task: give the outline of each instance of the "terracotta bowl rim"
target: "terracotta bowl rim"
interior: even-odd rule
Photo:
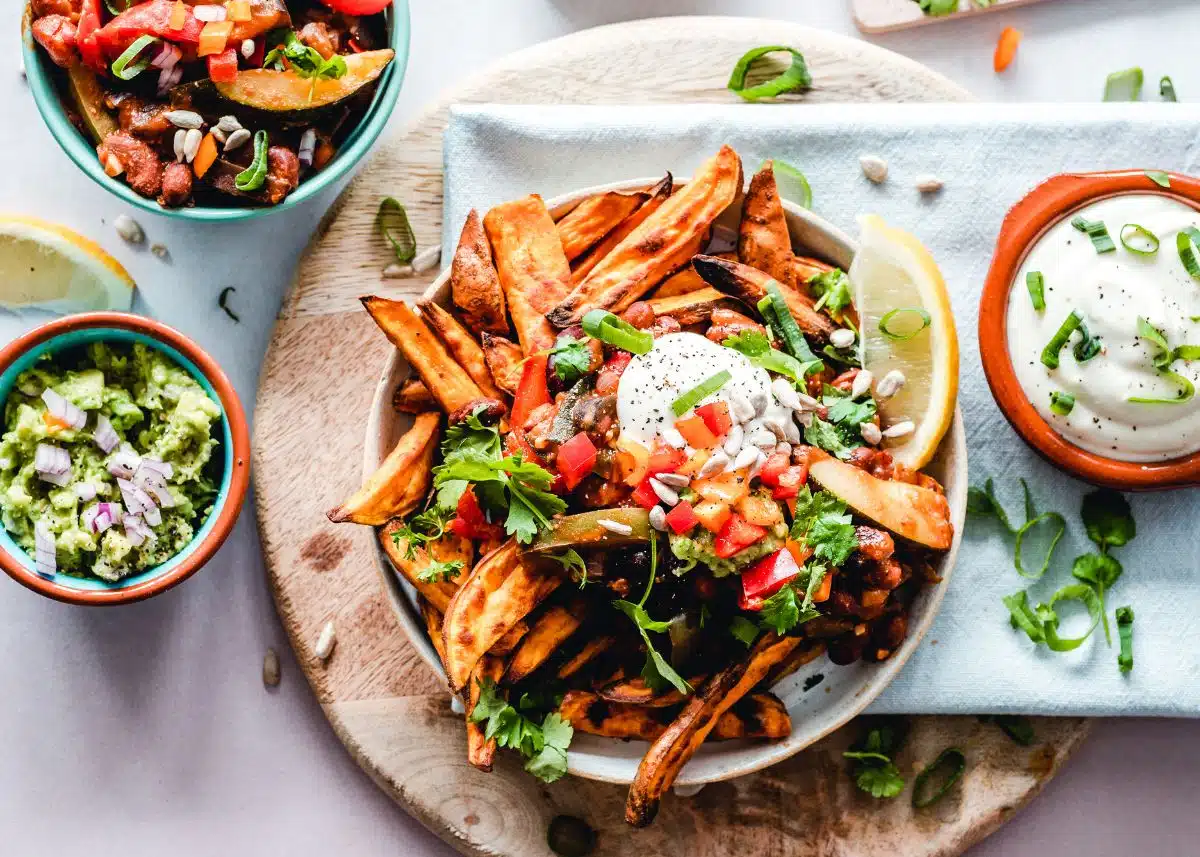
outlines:
[[[980,358],[990,390],[1003,415],[1022,439],[1043,458],[1065,473],[1095,485],[1127,491],[1154,491],[1200,485],[1200,451],[1161,462],[1125,462],[1084,450],[1063,437],[1039,414],[1019,384],[1007,344],[1007,304],[1021,266],[1035,244],[1053,226],[1089,204],[1116,196],[1144,193],[1171,197],[1200,211],[1200,180],[1172,171],[1157,171],[1168,175],[1170,187],[1163,187],[1150,178],[1146,169],[1056,174],[1039,184],[1009,210],[999,232],[992,262],[981,294],[978,328]]]
[[[195,342],[179,331],[154,319],[124,312],[89,312],[57,318],[37,327],[0,349],[0,375],[30,350],[71,332],[97,328],[114,328],[144,335],[173,349],[188,359],[208,381],[217,395],[223,410],[222,422],[227,425],[232,445],[228,478],[228,489],[213,514],[211,529],[203,539],[190,543],[171,570],[134,584],[98,590],[75,589],[43,578],[28,569],[6,549],[0,546],[0,567],[18,583],[44,596],[66,603],[88,606],[116,605],[141,601],[174,587],[198,571],[217,551],[229,535],[241,511],[249,481],[250,442],[248,425],[241,402],[231,382],[215,360]]]

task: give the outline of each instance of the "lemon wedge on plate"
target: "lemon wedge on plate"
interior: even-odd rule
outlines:
[[[921,468],[932,459],[953,418],[956,406],[959,365],[958,341],[946,285],[932,256],[913,235],[889,226],[877,215],[860,216],[860,246],[848,274],[855,289],[855,303],[860,319],[861,364],[875,376],[876,390],[888,373],[900,372],[905,380],[898,393],[889,397],[878,396],[882,428],[897,427],[903,432],[902,423],[912,421],[912,431],[882,442],[896,460],[912,468]]]
[[[62,314],[90,311],[130,311],[135,283],[122,265],[93,241],[67,228],[34,218],[0,214],[0,307],[13,312],[34,309]]]

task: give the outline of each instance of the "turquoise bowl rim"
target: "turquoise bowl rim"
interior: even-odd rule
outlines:
[[[88,315],[69,317],[52,322],[48,326],[75,321],[81,325],[40,339],[17,355],[0,373],[0,409],[5,405],[20,373],[30,367],[43,355],[101,340],[144,344],[165,354],[184,368],[221,407],[222,474],[220,487],[207,518],[188,544],[178,553],[162,564],[114,583],[59,574],[51,581],[37,575],[33,561],[7,530],[0,527],[0,549],[14,559],[29,576],[18,581],[54,598],[83,604],[120,603],[148,597],[180,582],[200,567],[203,561],[189,569],[180,569],[207,543],[213,553],[231,529],[239,511],[235,509],[232,518],[223,514],[235,490],[235,479],[241,486],[236,501],[239,507],[244,497],[245,478],[236,479],[245,466],[239,455],[234,421],[244,419],[239,401],[222,373],[216,384],[194,360],[150,331],[161,329],[178,339],[178,343],[195,349],[201,360],[212,360],[181,334],[152,320],[126,314],[95,314],[97,323],[87,324]],[[229,400],[217,387],[228,390],[234,398]],[[38,328],[24,338],[37,337],[42,328]],[[213,533],[218,526],[225,526],[225,532]]]
[[[272,207],[195,207],[166,209],[153,200],[138,195],[125,183],[109,177],[100,165],[93,145],[69,122],[47,65],[52,63],[37,47],[28,25],[28,4],[22,24],[22,51],[27,80],[39,113],[51,134],[73,162],[89,177],[125,202],[138,208],[174,219],[213,223],[239,222],[266,216],[299,206],[334,184],[354,169],[382,133],[394,108],[406,71],[410,46],[410,17],[408,0],[394,0],[389,19],[391,32],[390,45],[396,56],[382,75],[372,106],[329,166],[302,184],[280,204]]]

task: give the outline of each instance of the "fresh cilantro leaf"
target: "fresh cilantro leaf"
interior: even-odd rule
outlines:
[[[521,714],[500,695],[494,682],[489,679],[480,682],[478,700],[470,713],[470,720],[478,724],[486,721],[485,738],[495,740],[498,746],[519,751],[528,761],[524,769],[548,783],[559,779],[566,771],[566,753],[573,736],[573,728],[555,712],[548,713],[540,725]]]
[[[543,742],[540,750],[530,758],[525,766],[525,770],[547,783],[552,783],[561,778],[567,771],[567,750],[573,737],[573,729],[569,722],[563,720],[558,713],[552,712],[546,716],[541,728]]]
[[[1111,646],[1111,634],[1104,605],[1105,594],[1117,581],[1123,573],[1123,568],[1118,560],[1107,554],[1088,554],[1075,558],[1071,574],[1076,578],[1091,585],[1098,595],[1101,604],[1102,622],[1107,643]]]
[[[507,701],[498,694],[495,682],[489,678],[479,682],[480,694],[470,716],[471,721],[476,723],[483,722],[501,713],[505,708],[509,707]]]
[[[404,541],[406,558],[410,560],[415,559],[417,550],[425,548],[428,543],[438,540],[443,536],[448,521],[455,516],[453,509],[436,505],[410,518],[408,522],[392,533],[393,542],[398,547]]]
[[[814,416],[811,424],[804,431],[804,438],[811,445],[816,446],[832,454],[841,459],[846,459],[854,448],[863,444],[859,443],[852,446],[846,443],[840,431],[833,425],[818,417]]]
[[[573,384],[590,370],[592,357],[592,352],[585,341],[576,339],[569,336],[560,335],[555,346],[549,353],[552,358],[551,362],[559,379],[569,386]]]
[[[855,782],[858,788],[877,799],[894,797],[901,793],[905,786],[905,781],[894,764],[889,763],[878,766],[862,766],[857,769],[855,775]]]
[[[566,510],[565,500],[548,491],[553,479],[548,471],[531,461],[524,461],[521,455],[505,457],[487,455],[477,446],[480,441],[492,442],[480,433],[472,439],[468,438],[471,448],[455,450],[436,468],[434,484],[439,490],[439,504],[448,505],[444,492],[461,496],[466,484],[473,485],[476,498],[484,510],[496,516],[505,514],[505,532],[516,537],[520,543],[530,543],[540,530],[549,527],[551,518]]]
[[[448,582],[459,576],[465,563],[461,560],[440,561],[431,558],[430,563],[424,568],[417,572],[418,579],[425,583],[431,583]]]
[[[295,32],[290,30],[278,30],[268,36],[268,44],[278,45],[265,55],[262,67],[282,71],[290,68],[298,77],[306,78],[341,79],[348,71],[347,63],[341,55],[335,55],[327,60],[316,50],[300,40]]]
[[[454,461],[457,457],[472,453],[476,453],[485,458],[491,459],[500,457],[502,453],[502,444],[497,427],[482,424],[479,415],[482,409],[478,409],[462,421],[448,427],[442,445],[443,461]]]
[[[823,402],[828,408],[827,419],[830,423],[853,431],[857,437],[860,424],[869,421],[875,416],[877,409],[875,401],[869,397],[861,400],[854,400],[849,397],[841,397],[831,401],[826,398]]]
[[[814,552],[814,556],[834,566],[842,566],[858,546],[858,539],[850,515],[827,515],[820,517],[813,525],[806,537],[807,544]]]
[[[579,588],[583,588],[588,584],[588,580],[586,564],[581,555],[573,548],[569,548],[560,554],[549,553],[542,555],[547,559],[557,562],[562,566],[566,574],[578,582]]]
[[[892,762],[889,757],[880,752],[866,751],[846,751],[842,754],[845,759],[864,761],[878,761],[886,764]]]
[[[760,612],[760,618],[762,625],[780,635],[785,634],[800,623],[800,610],[795,589],[791,586],[785,586],[778,592],[763,601]]]
[[[614,607],[627,615],[640,630],[658,633],[666,633],[669,629],[670,623],[666,621],[656,621],[651,619],[644,607],[635,603],[623,600],[612,601]]]
[[[764,333],[754,330],[746,330],[724,340],[723,345],[739,352],[746,356],[753,365],[785,377],[799,385],[806,384],[805,377],[823,369],[823,364],[818,360],[802,362],[791,355],[772,348],[770,341]]]
[[[888,725],[870,729],[862,741],[843,754],[844,758],[855,761],[854,772],[857,787],[876,798],[889,798],[897,795],[905,788],[905,781],[891,759],[897,743],[895,733]]]
[[[757,638],[759,633],[759,628],[754,623],[742,616],[735,616],[731,621],[729,628],[729,633],[736,639],[747,647],[751,646]]]
[[[1101,551],[1106,553],[1110,547],[1119,547],[1125,545],[1136,536],[1136,525],[1128,501],[1118,492],[1108,489],[1100,489],[1086,495],[1083,499],[1081,513],[1088,537],[1098,545]]]
[[[804,485],[795,499],[795,511],[790,535],[797,540],[802,540],[817,520],[826,515],[840,515],[846,512],[846,504],[833,494],[825,491],[812,492],[809,486]]]
[[[811,293],[820,296],[813,308],[819,312],[823,307],[835,318],[840,317],[842,310],[852,304],[851,282],[844,272],[839,269],[833,269],[816,276],[809,280],[807,284]]]
[[[690,694],[693,689],[690,684],[677,673],[655,648],[649,634],[668,632],[670,622],[653,620],[642,605],[623,600],[613,601],[614,607],[627,615],[634,623],[642,637],[646,648],[646,660],[642,672],[642,676],[652,688],[660,689],[669,684],[684,694]]]

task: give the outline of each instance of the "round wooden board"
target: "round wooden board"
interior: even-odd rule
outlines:
[[[899,764],[906,771],[950,744],[966,749],[971,767],[961,790],[931,811],[914,813],[906,799],[878,803],[855,789],[839,753],[856,735],[851,726],[779,766],[752,776],[708,787],[692,798],[669,797],[654,828],[636,832],[622,824],[624,787],[568,778],[547,788],[526,775],[506,752],[490,776],[467,765],[461,718],[450,711],[448,693],[404,638],[381,585],[368,528],[330,525],[323,514],[358,487],[366,415],[390,347],[360,307],[358,295],[373,293],[412,299],[423,292],[436,272],[403,281],[381,277],[390,260],[372,225],[380,197],[391,194],[405,203],[421,247],[440,243],[442,207],[442,135],[450,102],[568,103],[691,102],[731,103],[737,100],[724,88],[728,71],[743,51],[760,44],[790,44],[806,53],[816,85],[803,101],[951,101],[971,98],[961,87],[909,60],[867,44],[785,22],[738,18],[677,18],[641,21],[589,30],[516,53],[464,83],[387,140],[328,216],[299,267],[296,285],[283,306],[265,363],[257,403],[254,465],[258,517],[268,574],[279,612],[300,663],[338,737],[368,774],[406,810],[465,855],[549,856],[545,838],[548,821],[560,812],[584,818],[600,832],[598,855],[690,853],[702,857],[754,852],[788,855],[952,855],[983,838],[1040,790],[1087,734],[1084,719],[1036,719],[1037,746],[1020,749],[995,728],[968,717],[917,717]],[[333,619],[338,645],[324,665],[313,651],[323,625]]]

